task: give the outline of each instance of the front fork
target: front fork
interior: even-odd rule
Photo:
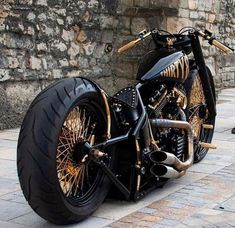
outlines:
[[[205,96],[207,105],[209,112],[210,115],[215,116],[216,114],[216,109],[215,100],[212,89],[210,83],[209,77],[205,62],[199,38],[197,34],[194,33],[190,35],[190,36],[192,47],[192,48],[196,63],[199,69],[199,74],[202,84],[203,89],[205,93]]]

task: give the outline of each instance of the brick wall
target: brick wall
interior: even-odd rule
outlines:
[[[190,25],[210,28],[227,44],[234,45],[234,4],[232,0],[223,1],[207,0],[125,0],[88,0],[84,1],[66,0],[0,0],[0,101],[1,105],[0,112],[0,128],[10,127],[18,125],[31,100],[47,85],[53,81],[63,77],[70,77],[83,76],[88,77],[98,82],[112,94],[123,86],[135,83],[135,75],[138,65],[138,60],[145,52],[151,48],[151,43],[145,42],[125,55],[119,56],[116,52],[117,48],[136,37],[138,32],[147,27],[151,28],[156,27],[175,32],[183,26]],[[217,88],[234,85],[234,56],[223,56],[213,48],[205,45],[204,52],[206,59],[214,73]]]

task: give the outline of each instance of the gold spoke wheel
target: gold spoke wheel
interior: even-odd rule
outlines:
[[[194,132],[194,136],[197,138],[201,137],[200,136],[202,125],[204,120],[199,116],[200,107],[206,103],[204,94],[201,82],[199,75],[198,74],[195,78],[195,79],[193,82],[191,91],[190,95],[189,108],[189,122],[193,128]]]
[[[94,131],[96,126],[95,122],[91,123],[91,117],[86,110],[76,107],[69,113],[63,125],[59,138],[59,142],[57,148],[57,154],[56,158],[57,166],[57,173],[60,186],[65,196],[70,197],[76,197],[81,194],[85,191],[92,185],[91,181],[89,177],[89,160],[87,154],[83,154],[78,148],[82,148],[77,146],[78,145],[88,141],[92,146],[95,142],[95,138]]]
[[[211,115],[208,110],[207,107],[207,103],[201,80],[199,75],[195,75],[191,75],[186,83],[186,88],[188,92],[188,97],[187,118],[193,129],[194,137],[194,162],[199,162],[206,156],[208,149],[204,148],[200,146],[199,142],[210,143],[212,139],[214,131],[214,129],[207,129],[203,128],[203,124],[207,124],[212,125],[214,126],[215,120],[215,115]],[[213,95],[215,98],[213,81],[212,79],[211,83],[212,83],[211,87],[212,89]]]

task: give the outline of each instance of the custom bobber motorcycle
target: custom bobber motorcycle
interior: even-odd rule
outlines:
[[[177,34],[155,29],[148,32],[141,32],[138,39],[129,43],[118,50],[119,53],[126,51],[149,37],[154,41],[156,48],[144,56],[140,64],[137,76],[137,82],[135,86],[122,89],[113,97],[109,96],[95,83],[85,78],[68,78],[57,81],[41,92],[32,103],[26,115],[21,128],[18,144],[17,163],[19,179],[25,197],[35,212],[48,221],[58,224],[67,224],[77,222],[91,215],[105,199],[112,186],[112,191],[126,199],[137,201],[150,191],[164,184],[168,179],[181,177],[194,162],[199,162],[206,156],[208,149],[216,147],[210,143],[213,135],[216,113],[215,89],[211,72],[205,64],[199,40],[199,36],[228,54],[232,49],[217,41],[209,31],[202,32],[193,28],[188,27],[183,29]],[[193,52],[193,58],[187,57]]]

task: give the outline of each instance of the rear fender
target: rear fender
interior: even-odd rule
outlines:
[[[100,93],[103,103],[105,109],[107,124],[106,136],[106,140],[110,139],[113,135],[111,135],[111,133],[115,135],[116,135],[116,130],[114,129],[117,129],[116,124],[115,117],[113,112],[111,108],[110,100],[110,96],[95,82],[91,80],[86,78],[80,77],[83,81],[86,81],[94,87],[95,87],[98,92]]]

